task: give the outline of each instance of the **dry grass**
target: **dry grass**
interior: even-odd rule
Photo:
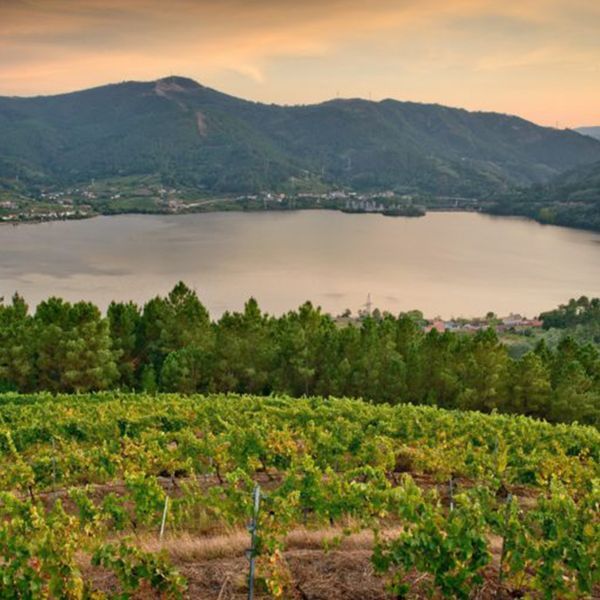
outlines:
[[[221,559],[242,556],[249,545],[249,536],[246,531],[240,530],[228,534],[224,534],[207,537],[203,536],[199,537],[184,533],[173,536],[166,536],[162,544],[155,538],[142,539],[140,547],[146,551],[155,552],[163,548],[176,563]]]
[[[196,536],[186,533],[178,534],[165,537],[162,544],[154,537],[141,538],[140,545],[144,550],[154,552],[164,549],[176,563],[191,562],[240,557],[244,555],[249,546],[250,541],[248,532],[241,529],[224,534],[207,536]],[[363,531],[346,535],[343,528],[332,527],[327,529],[313,530],[302,528],[293,529],[287,536],[285,543],[285,550],[316,550],[321,551],[328,549],[348,551],[361,550],[371,550],[373,545],[373,533],[369,531]],[[400,532],[400,527],[386,529],[382,534],[386,537],[392,537]]]
[[[393,597],[386,588],[387,578],[375,574],[371,560],[374,533],[366,530],[347,535],[342,527],[331,527],[317,530],[296,527],[286,538],[284,560],[290,575],[291,587],[285,600],[389,600]],[[210,600],[245,600],[247,596],[247,583],[248,563],[244,553],[249,545],[249,533],[242,528],[221,534],[202,536],[186,533],[168,535],[161,546],[156,536],[138,538],[139,546],[148,551],[166,550],[174,564],[187,579],[189,587],[186,597]],[[499,597],[508,598],[506,594],[497,595],[497,573],[501,543],[501,539],[494,536],[489,539],[493,560],[486,572],[485,583],[474,597],[480,600],[491,600]],[[426,587],[429,577],[415,572],[408,575],[405,581],[410,584],[412,597],[421,600],[429,597]],[[90,573],[101,589],[115,591],[117,585],[112,575],[93,569]],[[382,532],[385,537],[395,537],[402,529],[391,525]],[[270,596],[259,585],[256,600],[265,600]],[[134,595],[134,600],[144,600],[144,594]]]

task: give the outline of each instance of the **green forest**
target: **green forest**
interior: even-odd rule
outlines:
[[[282,106],[252,102],[224,94],[187,78],[174,76],[151,82],[125,82],[61,95],[30,98],[0,97],[0,185],[25,185],[27,194],[35,197],[48,186],[81,184],[126,176],[159,176],[161,184],[203,192],[239,194],[320,186],[358,191],[395,189],[398,193],[419,193],[479,198],[517,186],[546,182],[567,170],[600,161],[600,142],[572,131],[542,127],[521,118],[497,113],[474,112],[437,105],[391,100],[376,102],[357,99],[337,99],[313,105]]]
[[[141,307],[133,303],[112,302],[105,315],[89,302],[70,303],[56,297],[43,301],[32,314],[23,298],[17,295],[0,306],[0,390],[23,392],[81,393],[104,390],[192,393],[287,394],[293,396],[358,397],[378,403],[413,403],[449,408],[520,414],[557,421],[600,425],[600,352],[593,342],[581,342],[565,334],[555,345],[541,340],[530,351],[515,359],[491,328],[471,335],[434,331],[424,334],[420,318],[414,312],[397,316],[375,314],[344,326],[309,303],[276,318],[262,312],[254,299],[248,300],[242,312],[227,312],[214,322],[194,291],[181,282],[165,297],[155,297]],[[582,299],[543,315],[547,322],[568,332],[582,321],[598,322],[598,300]]]
[[[497,200],[485,209],[495,214],[506,215],[520,215],[532,218],[542,223],[600,231],[600,163],[597,162],[570,170],[556,177],[551,182],[525,187],[517,187],[505,192],[501,192]]]

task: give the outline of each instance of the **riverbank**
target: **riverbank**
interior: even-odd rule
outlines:
[[[245,212],[313,210],[325,209],[364,214],[379,213],[387,216],[410,217],[424,216],[427,210],[480,210],[480,204],[476,199],[452,197],[436,197],[414,193],[400,193],[391,191],[373,192],[359,192],[335,190],[300,192],[267,192],[235,195],[212,195],[185,188],[165,188],[156,181],[99,182],[79,187],[37,191],[31,198],[23,195],[3,199],[0,203],[0,222],[36,222],[104,215],[131,214],[178,214],[239,211]]]
[[[596,232],[600,230],[595,220],[584,221],[570,219],[568,213],[545,210],[532,211],[525,207],[509,210],[494,203],[470,198],[398,196],[389,192],[361,194],[340,192],[329,192],[321,194],[284,194],[266,193],[257,195],[227,196],[191,198],[187,192],[174,190],[180,195],[164,197],[156,196],[123,197],[99,198],[87,192],[83,198],[64,197],[61,193],[46,195],[40,200],[26,199],[21,198],[17,201],[0,203],[0,224],[34,224],[53,221],[82,220],[98,216],[133,215],[171,215],[228,212],[284,212],[308,210],[332,210],[350,214],[380,214],[384,216],[406,218],[424,217],[427,213],[446,212],[480,213],[500,217],[521,217],[541,224]]]

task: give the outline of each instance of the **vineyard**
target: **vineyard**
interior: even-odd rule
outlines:
[[[255,510],[257,484],[260,488],[252,557],[256,559],[255,598],[365,598],[358,572],[355,593],[315,594],[294,575],[289,542],[301,534],[318,540],[321,565],[359,538],[369,550],[369,576],[380,583],[380,598],[594,598],[600,595],[600,434],[596,428],[574,425],[553,425],[525,417],[444,410],[427,406],[368,404],[358,400],[220,395],[195,396],[106,393],[70,396],[3,394],[0,404],[0,597],[8,599],[193,598],[246,598],[248,594],[248,560],[235,562],[237,570],[216,582],[210,593],[184,574],[195,557],[182,558],[184,544],[202,549],[204,558],[217,539],[238,539],[250,549],[248,526]],[[201,579],[211,568],[195,570]]]

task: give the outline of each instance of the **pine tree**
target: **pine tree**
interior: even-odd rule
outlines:
[[[35,376],[33,346],[33,334],[32,319],[28,313],[28,306],[20,295],[14,294],[11,305],[5,305],[0,302],[0,389],[7,389],[24,392],[35,388]]]
[[[111,302],[107,311],[112,349],[119,372],[118,384],[120,388],[130,390],[136,388],[136,375],[140,362],[139,334],[141,315],[139,307],[132,302],[124,303]]]
[[[111,349],[111,341],[109,335],[109,326],[107,320],[103,319],[97,307],[90,303],[80,302],[73,305],[56,298],[52,298],[38,306],[35,317],[36,343],[36,363],[38,374],[38,384],[43,389],[55,392],[82,392],[111,388],[118,376],[118,372]]]
[[[502,409],[509,411],[530,416],[542,417],[548,414],[552,388],[551,390],[550,375],[548,369],[538,354],[530,352],[517,361],[513,361],[510,367],[507,399]]]
[[[207,390],[211,369],[212,357],[207,353],[197,348],[190,346],[169,354],[165,360],[160,374],[160,387],[162,391],[184,393],[191,393]]]

